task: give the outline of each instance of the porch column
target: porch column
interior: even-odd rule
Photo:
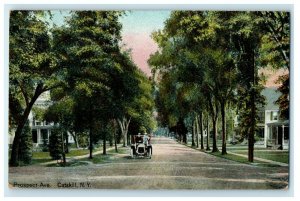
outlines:
[[[40,137],[41,133],[41,132],[40,128],[35,129],[37,130],[37,144],[40,144],[41,135]]]
[[[51,133],[51,130],[49,129],[47,129],[47,135],[48,139],[47,137],[48,143],[49,145],[49,137]]]
[[[267,135],[269,134],[268,129],[268,127],[265,123],[264,134],[264,145],[266,149],[267,147],[267,140],[269,136]]]
[[[277,137],[276,138],[275,145],[279,144],[278,143],[279,135],[278,137],[279,133],[278,130],[278,126],[276,126],[276,133]]]
[[[270,128],[270,132],[269,134],[270,136],[270,140],[272,144],[273,140],[273,126],[271,124]]]
[[[282,125],[282,146],[285,146],[284,145],[284,127],[286,126]],[[284,147],[282,147],[282,148],[283,148]]]

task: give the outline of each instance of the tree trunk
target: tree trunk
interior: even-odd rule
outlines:
[[[186,144],[187,144],[187,134],[185,133],[183,133],[183,143]]]
[[[65,153],[69,153],[69,138],[68,140],[69,136],[68,138],[68,132],[66,132],[66,146]]]
[[[217,128],[218,112],[218,106],[216,101],[214,105],[212,100],[209,101],[209,106],[212,118],[213,130],[213,145],[212,152],[217,152],[219,151],[217,147]]]
[[[200,140],[201,147],[201,151],[202,150],[204,149],[203,138],[203,114],[201,111],[200,115],[200,119],[199,117],[200,123],[199,121],[200,127],[200,132],[201,140],[200,138],[201,142]]]
[[[212,152],[217,152],[219,151],[217,145],[217,119],[218,119],[217,117],[213,117],[212,119],[213,127],[213,145]]]
[[[115,131],[114,136],[114,142],[115,148],[115,152],[118,152],[117,144],[116,133]]]
[[[103,155],[106,155],[106,137],[107,133],[106,132],[102,133],[104,134],[103,139]]]
[[[210,150],[209,141],[210,132],[209,127],[209,116],[207,113],[207,117],[206,126],[207,131],[206,146],[206,150],[209,151]]]
[[[254,140],[255,124],[255,104],[254,99],[255,101],[254,94],[252,91],[251,98],[251,127],[250,132],[248,138],[248,160],[249,162],[253,162],[254,156]]]
[[[119,127],[120,126],[123,138],[123,147],[127,147],[128,143],[127,145],[127,136],[129,124],[130,124],[131,118],[129,118],[128,122],[124,116],[122,119],[123,120],[119,120],[118,118]]]
[[[127,141],[127,132],[125,128],[124,132],[123,145],[125,147],[127,147],[128,146]]]
[[[226,147],[226,119],[225,108],[225,104],[223,100],[220,105],[221,105],[221,110],[222,126],[222,155],[223,155],[227,154]]]
[[[128,130],[127,132],[127,145],[130,145],[130,135],[128,135]]]
[[[64,134],[63,131],[61,137],[62,135],[62,151],[63,165],[64,167],[66,164],[66,160],[65,151],[64,140],[65,142],[64,138]]]
[[[197,114],[195,119],[196,131],[196,147],[199,148],[199,127],[198,116]]]
[[[72,135],[77,149],[79,149],[79,145],[77,137],[77,134],[74,132],[72,132],[71,135]]]
[[[251,53],[252,53],[250,57],[251,59],[251,65],[250,63],[252,70],[252,79],[253,85],[251,91],[251,129],[248,138],[248,160],[249,162],[253,162],[254,158],[254,139],[256,122],[255,118],[256,114],[255,103],[255,90],[254,86],[256,86],[256,74],[254,60],[254,50],[252,50]]]
[[[117,132],[116,126],[117,128],[117,123],[115,119],[113,121],[113,132],[114,142],[115,148],[115,152],[118,152],[117,143],[117,137],[116,130]]]
[[[92,153],[93,149],[92,134],[92,128],[90,128],[89,133],[89,158],[92,159],[93,158]]]
[[[192,131],[192,147],[196,146],[195,145],[195,140],[194,142],[195,134],[195,121],[196,123],[195,119],[193,122]]]
[[[10,162],[10,166],[18,166],[19,162],[18,163],[19,159],[18,152],[19,154],[19,148],[22,132],[29,115],[32,108],[35,102],[42,92],[43,85],[38,85],[35,91],[35,93],[28,105],[26,107],[20,121],[18,124],[15,134],[12,146],[11,157]]]
[[[112,147],[113,145],[113,140],[110,136],[109,142],[109,146]]]

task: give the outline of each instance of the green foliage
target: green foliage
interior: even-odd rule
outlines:
[[[266,11],[264,12],[255,12],[256,15],[261,19],[260,23],[262,31],[265,33],[262,39],[262,43],[260,47],[260,52],[261,56],[260,59],[261,65],[265,66],[269,65],[276,69],[281,68],[285,68],[290,69],[290,12],[274,12]]]
[[[64,74],[66,83],[65,91],[61,90],[56,90],[53,94],[56,99],[54,105],[49,108],[48,113],[48,118],[59,123],[64,130],[80,132],[78,138],[80,146],[87,146],[87,139],[86,134],[93,135],[91,138],[95,144],[99,138],[99,129],[96,128],[99,121],[104,122],[112,118],[114,114],[111,110],[114,91],[118,89],[118,78],[122,76],[123,71],[120,62],[122,56],[120,52],[119,45],[121,24],[118,21],[121,12],[109,11],[75,11],[71,13],[71,17],[67,22],[67,26],[53,28],[54,42],[54,46],[57,51],[58,62],[65,68]],[[65,43],[67,39],[68,43]]]
[[[33,118],[34,119],[38,121],[42,121],[44,120],[44,116],[46,109],[39,107],[33,107],[32,110],[32,114],[34,115]]]
[[[31,129],[29,125],[29,121],[27,121],[24,127],[22,134],[19,151],[19,161],[24,164],[30,164],[32,159],[32,150],[33,146],[32,141],[32,136]]]
[[[166,20],[164,28],[153,33],[152,37],[160,49],[156,53],[152,54],[148,62],[153,68],[152,72],[157,79],[158,90],[156,94],[156,105],[158,113],[158,119],[161,125],[174,127],[181,117],[186,119],[185,123],[188,124],[187,118],[192,114],[208,110],[213,122],[213,129],[216,134],[217,119],[221,110],[222,122],[222,133],[223,139],[222,152],[226,153],[226,118],[226,110],[237,108],[241,119],[240,125],[243,136],[253,136],[256,128],[257,111],[264,103],[264,99],[261,95],[262,86],[258,73],[259,68],[275,63],[273,68],[282,68],[290,65],[288,55],[289,51],[289,13],[283,12],[235,12],[203,11],[172,11],[170,18]],[[288,90],[279,89],[285,93],[280,100],[283,112],[288,105]],[[214,148],[216,142],[213,135]]]
[[[59,77],[60,67],[56,62],[51,44],[51,39],[47,25],[42,19],[44,11],[27,11],[15,10],[10,12],[9,43],[9,73],[9,95],[10,101],[9,105],[10,119],[10,125],[16,128],[12,149],[10,161],[10,165],[17,165],[18,163],[20,150],[20,140],[22,137],[22,131],[28,118],[30,112],[35,102],[40,95],[46,91],[55,88],[61,84]]]
[[[251,128],[252,123],[251,116],[251,98],[249,95],[249,93],[246,88],[238,88],[238,95],[239,93],[238,100],[238,104],[237,104],[239,119],[239,132],[241,136],[240,140],[247,139],[249,135]],[[253,89],[255,94],[255,110],[257,111],[265,105],[265,98],[261,93],[263,89],[263,86],[259,85],[257,87]],[[255,122],[258,122],[259,117],[257,113],[255,115]],[[255,125],[255,131],[259,130],[258,129],[258,127],[256,123]]]
[[[290,99],[289,101],[290,94],[289,94],[290,89],[289,84],[290,80],[289,78],[289,74],[285,74],[287,75],[280,76],[277,82],[282,83],[282,84],[278,89],[279,92],[281,92],[281,94],[278,99],[275,103],[279,105],[280,111],[280,118],[286,120],[290,119],[289,118],[289,107]]]
[[[58,74],[59,68],[54,62],[50,39],[47,26],[44,22],[37,17],[38,12],[30,11],[12,11],[10,14],[10,36],[9,40],[10,46],[10,71],[9,78],[10,96],[11,100],[18,101],[18,107],[23,109],[15,109],[15,105],[10,104],[12,110],[10,111],[16,122],[18,124],[20,120],[19,120],[22,113],[31,101],[35,93],[39,95],[44,92],[57,85],[57,77],[53,75]],[[38,84],[41,86],[38,91]]]
[[[160,50],[150,57],[149,64],[154,65],[154,69],[159,69],[162,77],[159,84],[159,90],[156,103],[158,107],[159,117],[163,125],[166,124],[171,127],[177,124],[180,118],[185,118],[196,113],[200,113],[209,108],[211,114],[215,123],[218,116],[218,110],[219,104],[225,105],[232,100],[233,91],[236,84],[236,67],[229,50],[229,44],[225,42],[230,37],[226,26],[222,26],[225,20],[219,17],[220,13],[213,12],[175,11],[174,11],[166,22],[164,30],[153,33],[154,40],[159,43]]]
[[[61,129],[57,128],[51,130],[51,134],[49,138],[49,149],[50,155],[53,160],[57,160],[61,158],[62,154],[62,133]]]
[[[88,139],[88,134],[84,132],[78,132],[77,134],[78,142],[79,146],[84,148],[88,147],[89,142]]]
[[[53,104],[47,108],[47,109],[44,115],[44,119],[48,121],[49,122],[59,123],[60,127],[66,131],[70,131],[70,132],[74,130],[73,126],[74,120],[73,109],[74,111],[74,101],[70,96],[66,96],[57,101],[53,101]]]
[[[54,104],[48,109],[47,118],[59,123],[61,127],[67,130],[73,130],[77,133],[88,134],[93,143],[97,143],[101,139],[105,138],[111,141],[111,129],[104,129],[104,125],[108,125],[113,119],[133,119],[139,126],[144,125],[150,130],[155,126],[152,116],[153,109],[152,92],[152,87],[151,83],[148,79],[137,67],[132,61],[129,52],[121,50],[120,46],[121,34],[120,36],[121,25],[117,19],[123,12],[111,11],[75,11],[71,13],[71,17],[67,22],[67,26],[53,28],[54,42],[54,46],[56,50],[58,61],[65,69],[63,76],[65,79],[65,92],[60,89],[53,90]],[[80,135],[79,140],[79,144],[87,144],[85,135]],[[65,40],[69,41],[65,45]]]
[[[48,152],[49,151],[48,144],[48,140],[49,139],[45,138],[45,136],[43,136],[42,141],[43,145],[42,143],[42,151],[44,152]]]

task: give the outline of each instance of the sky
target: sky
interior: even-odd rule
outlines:
[[[134,62],[147,76],[151,76],[151,71],[149,65],[148,67],[147,61],[149,58],[150,54],[155,52],[158,48],[154,41],[152,40],[150,36],[152,32],[164,28],[164,22],[170,15],[171,11],[165,10],[158,11],[144,10],[140,10],[136,11],[126,11],[125,15],[120,18],[120,22],[122,23],[122,42],[126,49],[131,49],[132,58]],[[52,22],[60,27],[64,22],[64,17],[69,15],[67,11],[53,11]]]
[[[126,12],[126,15],[121,18],[120,21],[123,25],[122,34],[123,42],[126,46],[126,48],[130,48],[132,51],[132,58],[136,65],[141,69],[149,76],[151,75],[151,71],[146,61],[149,59],[150,54],[155,52],[158,48],[154,41],[152,40],[150,36],[152,32],[164,28],[164,22],[170,15],[170,11],[144,11],[140,10],[138,11],[132,11]]]

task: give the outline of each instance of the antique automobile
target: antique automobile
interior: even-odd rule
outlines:
[[[152,146],[150,142],[151,138],[150,135],[143,135],[137,134],[139,135],[132,135],[131,138],[131,147],[130,154],[132,158],[136,158],[143,157],[151,159],[152,153]]]

